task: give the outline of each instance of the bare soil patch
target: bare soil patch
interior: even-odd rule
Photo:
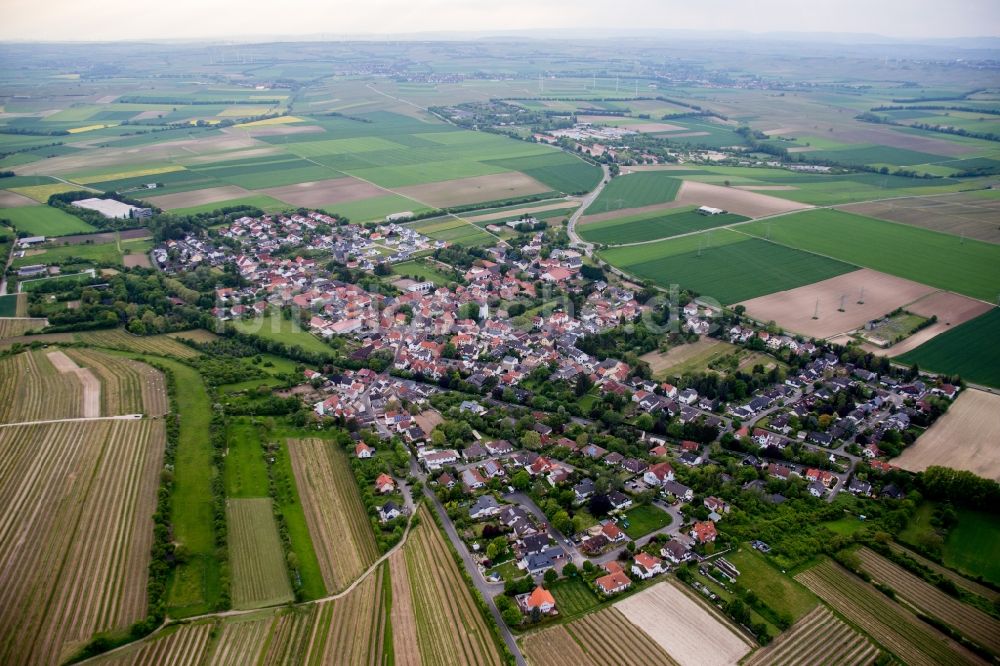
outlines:
[[[1000,395],[967,388],[956,400],[944,415],[898,457],[892,463],[912,472],[924,471],[928,466],[939,465],[970,471],[981,477],[1000,481]]]
[[[734,186],[734,189],[737,189],[751,191],[791,191],[800,189],[794,186],[783,185],[755,185],[749,186],[745,185],[743,186]]]
[[[79,379],[83,389],[82,393],[83,405],[81,416],[85,418],[95,418],[101,416],[101,386],[100,382],[90,369],[79,367],[74,360],[61,351],[47,352],[48,361],[62,374],[75,374]]]
[[[873,347],[870,351],[894,357],[910,351],[936,336],[989,310],[992,306],[987,303],[962,295],[942,291],[930,294],[909,305],[907,309],[915,314],[927,317],[934,315],[938,316],[938,321],[891,347],[883,349]]]
[[[91,242],[95,244],[114,242],[116,241],[116,236],[122,240],[130,240],[143,239],[151,237],[150,231],[145,228],[123,230],[119,232],[104,232],[92,234],[80,234],[65,236],[60,236],[51,240],[50,242],[57,245],[80,244]]]
[[[581,216],[579,220],[579,224],[583,224],[621,218],[679,208],[686,207],[688,204],[676,201],[647,206],[620,209],[600,214]]]
[[[773,293],[743,302],[749,315],[761,321],[774,321],[782,328],[811,337],[826,338],[853,330],[900,307],[905,306],[935,292],[934,288],[918,283],[868,269],[862,269],[798,288]],[[818,319],[812,319],[818,311]],[[857,302],[863,298],[863,305]],[[843,306],[844,312],[838,311]]]
[[[7,191],[0,191],[0,208],[11,208],[38,204],[34,200],[16,193]]]
[[[241,132],[255,137],[264,136],[292,135],[296,134],[319,133],[326,132],[322,127],[314,125],[304,125],[300,126],[292,125],[263,125],[255,127],[229,128],[223,131],[230,133]]]
[[[327,205],[356,201],[385,195],[387,191],[364,181],[351,177],[345,177],[263,189],[261,192],[292,205],[306,207],[321,207]]]
[[[170,113],[166,111],[156,110],[147,110],[141,112],[131,119],[135,121],[153,119],[165,114]]]
[[[214,203],[249,196],[253,194],[250,190],[234,185],[229,185],[151,197],[146,200],[154,205],[167,210],[171,209],[184,208]]]
[[[848,144],[861,143],[881,145],[944,156],[959,156],[969,152],[968,145],[945,139],[941,139],[896,131],[889,126],[878,127],[870,126],[856,126],[846,130],[835,127],[827,136],[831,140]]]
[[[844,205],[837,208],[846,211],[974,239],[1000,244],[1000,199],[987,199],[978,197],[975,193],[966,192],[937,196],[900,198],[881,201]]]
[[[440,412],[434,409],[429,409],[414,417],[414,422],[426,433],[430,434],[436,426],[443,423],[444,419]]]
[[[570,200],[569,200],[532,208],[521,208],[493,213],[477,216],[468,216],[464,218],[468,221],[475,223],[508,218],[514,216],[529,216],[536,213],[565,208],[575,208],[579,206],[579,201]]]
[[[153,268],[148,255],[144,253],[135,253],[123,256],[123,263],[126,268],[138,267],[147,268]]]
[[[683,205],[702,205],[715,207],[752,218],[756,218],[810,208],[810,205],[770,196],[750,191],[698,182],[684,180],[675,201]]]
[[[627,619],[651,637],[682,666],[723,666],[737,663],[754,645],[741,634],[671,581],[660,583],[614,605]]]
[[[550,192],[551,188],[524,174],[517,172],[509,172],[498,174],[494,174],[398,188],[396,192],[420,202],[437,207],[445,207],[473,203],[511,199],[533,194]]]

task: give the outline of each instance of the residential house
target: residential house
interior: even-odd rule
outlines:
[[[490,494],[485,494],[478,498],[476,502],[469,508],[469,515],[473,520],[477,520],[497,515],[501,510],[501,506],[497,500]]]
[[[676,481],[668,481],[663,484],[663,489],[664,491],[680,500],[690,502],[693,498],[693,490],[690,488]]]
[[[695,541],[702,544],[714,542],[717,536],[715,524],[710,521],[696,521],[693,526],[690,534]]]
[[[597,587],[603,595],[610,596],[622,592],[631,586],[631,581],[625,573],[621,572],[615,572],[598,578],[595,582]]]
[[[671,539],[663,545],[660,552],[662,556],[676,565],[682,563],[691,559],[692,555],[690,550],[686,546],[676,539]]]
[[[380,507],[378,511],[380,522],[383,524],[395,519],[402,515],[402,509],[394,502],[390,500]]]
[[[522,611],[527,614],[532,612],[536,609],[543,614],[550,614],[556,611],[556,603],[554,597],[549,591],[538,585],[534,591],[529,594],[517,595],[515,599]]]
[[[667,461],[650,466],[643,475],[643,479],[649,486],[662,486],[667,483],[674,481],[674,474],[672,466]]]
[[[640,552],[635,557],[634,562],[631,568],[633,574],[644,580],[648,579],[664,572],[663,563],[660,559],[646,553]]]
[[[383,494],[387,494],[393,492],[395,489],[395,483],[391,476],[385,473],[381,473],[377,478],[375,482],[375,488],[378,493]]]
[[[603,524],[601,532],[608,540],[610,542],[615,543],[627,540],[625,533],[613,522],[609,521]]]
[[[355,454],[357,458],[361,459],[365,459],[372,458],[374,454],[375,450],[374,448],[369,446],[363,442],[359,442],[355,448]]]
[[[461,479],[466,491],[470,491],[479,489],[485,486],[486,481],[476,468],[470,468],[461,472]]]

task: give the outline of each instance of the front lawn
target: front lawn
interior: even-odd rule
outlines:
[[[623,519],[619,524],[629,538],[636,539],[667,526],[671,524],[672,518],[669,514],[652,505],[641,505],[631,509],[624,514]],[[623,526],[626,521],[629,527]]]
[[[741,573],[738,579],[739,584],[751,590],[766,604],[779,613],[786,614],[794,621],[805,615],[817,605],[818,601],[815,596],[791,577],[782,573],[768,562],[765,556],[745,544],[742,544],[736,553],[727,553],[724,557],[734,565]]]

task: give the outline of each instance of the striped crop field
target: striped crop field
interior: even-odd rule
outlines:
[[[643,664],[665,666],[674,666],[678,664],[656,641],[632,623],[616,608],[612,607],[585,616],[565,626],[576,641],[595,663],[603,665],[629,666],[635,664]],[[558,661],[552,665],[564,662]]]
[[[799,665],[803,666],[814,663],[833,664],[840,666],[865,666],[872,663],[879,650],[868,639],[832,614],[826,607],[821,605],[810,612],[768,646],[760,650],[745,662],[743,666]]]
[[[332,442],[319,439],[288,440],[288,450],[310,533],[327,589],[332,592],[343,589],[377,559],[378,552],[370,521],[357,489],[355,480],[345,453]]]
[[[23,335],[30,331],[41,329],[47,325],[47,320],[43,318],[0,318],[0,340]]]
[[[149,365],[129,359],[102,353],[95,350],[78,348],[66,350],[66,354],[76,361],[79,366],[88,368],[99,378],[101,386],[101,412],[105,415],[135,414],[142,413],[148,416],[164,416],[169,410],[169,402],[165,380],[162,373]]]
[[[147,664],[151,665],[178,664],[221,666],[256,664],[263,666],[307,665],[312,666],[378,666],[391,663],[388,659],[391,650],[386,650],[389,599],[387,574],[388,568],[383,566],[361,581],[351,592],[335,600],[257,611],[249,614],[187,624],[176,630],[170,628],[96,661],[101,664]],[[395,663],[404,663],[397,655]]]
[[[827,560],[797,575],[797,579],[844,617],[867,633],[904,663],[914,666],[936,666],[974,664],[983,663],[976,656],[919,619],[913,614],[843,568]]]
[[[198,351],[179,342],[166,335],[138,336],[127,333],[121,329],[90,331],[76,334],[78,340],[95,346],[185,359],[195,357],[199,355]]]
[[[558,625],[539,632],[533,633],[525,637],[522,641],[522,649],[529,663],[535,666],[555,666],[565,664],[572,664],[576,666],[599,666],[580,646],[570,634],[565,625]]]
[[[104,666],[159,666],[165,664],[172,666],[200,666],[209,647],[213,627],[211,623],[181,625],[174,630],[169,630],[157,635],[154,639],[138,643],[123,650],[98,658],[92,662]],[[234,664],[240,662],[228,662]]]
[[[83,385],[75,373],[59,373],[43,350],[19,354],[0,360],[0,423],[17,423],[30,421],[83,417]]]
[[[489,627],[477,608],[453,558],[427,509],[423,507],[418,514],[421,518],[420,525],[411,532],[404,548],[406,557],[417,629],[417,638],[422,664],[455,664],[461,666],[484,666],[490,664],[501,665],[501,658]]]
[[[1000,621],[975,608],[956,599],[871,550],[863,547],[858,553],[863,567],[873,579],[892,588],[897,595],[927,614],[936,617],[968,638],[996,654],[1000,654]]]
[[[275,522],[271,498],[243,498],[227,500],[227,517],[232,573],[232,595],[234,608],[252,608],[274,605],[290,601],[294,598],[285,563],[284,553]]]
[[[97,632],[124,629],[145,616],[147,603],[146,582],[153,535],[152,520],[166,437],[163,422],[146,420],[112,421],[106,420],[0,427],[0,506],[6,507],[0,516],[0,663],[62,663]]]

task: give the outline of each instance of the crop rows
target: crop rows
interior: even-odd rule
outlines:
[[[114,415],[143,413],[150,416],[162,416],[170,410],[165,381],[162,373],[148,365],[125,358],[112,356],[88,349],[67,350],[67,354],[81,365],[87,367],[98,376],[101,383],[101,406],[103,415]]]
[[[572,664],[576,666],[598,666],[595,662],[582,650],[563,625],[558,625],[540,632],[533,633],[523,639],[523,650],[528,661],[533,666],[561,666],[565,664]]]
[[[502,663],[489,629],[475,605],[454,561],[431,517],[426,509],[421,509],[421,526],[411,532],[405,548],[422,662],[429,665],[438,664],[481,665]]]
[[[677,662],[643,631],[633,625],[621,612],[614,608],[606,608],[598,612],[587,615],[567,625],[571,634],[589,655],[599,664],[621,666],[630,666],[637,664],[676,666]]]
[[[407,572],[405,555],[402,550],[398,550],[389,557],[389,571],[391,578],[391,591],[392,599],[390,620],[392,625],[393,649],[396,665],[401,666],[420,666],[420,657],[409,577]]]
[[[155,507],[156,487],[166,438],[162,423],[149,421],[98,421],[15,427],[0,429],[0,502],[6,509],[0,521],[0,581],[0,663],[52,663],[64,660],[73,647],[81,645],[96,631],[123,628],[144,616],[146,609],[146,579],[152,536],[150,518]]]
[[[859,553],[863,568],[876,580],[890,587],[900,596],[923,612],[938,618],[970,639],[1000,655],[1000,622],[977,609],[961,602],[872,551],[862,548]]]
[[[297,607],[277,618],[272,626],[265,654],[258,663],[262,666],[284,666],[288,664],[301,663],[316,617],[316,605],[312,605],[304,607]]]
[[[208,662],[212,666],[225,666],[233,664],[255,664],[266,642],[274,619],[271,615],[263,618],[252,620],[240,620],[225,622],[212,655]]]
[[[209,623],[183,625],[178,629],[164,637],[141,643],[139,649],[127,649],[99,658],[94,662],[103,666],[109,665],[148,666],[197,666],[201,664],[210,642],[213,625]]]
[[[82,417],[83,397],[82,384],[75,374],[58,372],[45,356],[44,351],[23,353],[0,361],[0,422],[7,423],[68,418]]]
[[[249,608],[272,605],[293,600],[293,595],[285,564],[283,550],[275,523],[270,498],[228,499],[227,508],[227,522],[231,539],[230,552],[232,567],[232,587],[233,605],[237,608]]]
[[[199,355],[198,351],[165,335],[159,335],[142,337],[129,334],[120,329],[113,330],[91,331],[76,334],[80,341],[96,346],[144,353],[181,358],[192,358]]]
[[[914,666],[934,666],[952,664],[980,663],[973,655],[923,623],[913,615],[871,587],[831,562],[826,561],[796,576],[798,580],[849,620],[858,626],[905,663]]]
[[[807,666],[813,664],[824,664],[830,666],[863,666],[871,663],[878,651],[865,637],[837,618],[825,606],[819,606],[798,622],[772,645],[755,653],[744,666],[766,666],[780,664],[784,666]]]
[[[383,578],[385,567],[380,567],[374,574],[369,576],[350,593],[342,598],[319,605],[318,618],[308,642],[308,652],[305,663],[312,665],[329,664],[341,665],[364,664],[376,665],[383,663],[385,624],[388,621],[383,590]]]
[[[22,319],[0,318],[0,340],[23,335],[31,330],[42,328],[47,325],[47,319]]]
[[[333,591],[342,589],[364,571],[378,556],[370,521],[357,491],[356,483],[345,455],[330,442],[318,439],[289,440],[288,449],[307,522],[317,554],[327,589]]]

